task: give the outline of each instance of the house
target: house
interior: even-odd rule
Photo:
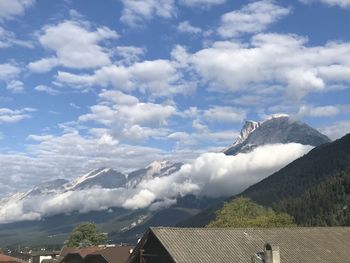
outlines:
[[[0,253],[0,263],[24,263],[26,262],[22,260],[17,258],[13,257]]]
[[[281,263],[341,263],[350,262],[350,227],[322,227],[266,228],[172,228],[157,227],[155,228],[150,228],[144,235],[128,259],[127,263],[146,263],[150,262],[155,263],[169,262],[184,263],[220,263],[224,262],[247,263]]]
[[[75,248],[63,248],[61,255],[62,260],[59,262],[64,263],[125,263],[134,247],[128,246],[94,246],[96,247],[79,248],[81,249]]]
[[[70,248],[66,247],[62,249],[60,256],[62,258],[61,263],[83,263],[84,261],[85,256],[86,256],[91,253],[93,253],[99,250],[101,250],[101,247],[97,246],[93,246],[95,247],[79,248]]]
[[[134,247],[128,246],[118,246],[114,247],[107,247],[103,249],[88,255],[84,258],[84,263],[125,263],[133,250]]]
[[[56,258],[60,253],[59,251],[50,251],[43,250],[39,251],[34,251],[30,253],[31,257],[30,262],[33,263],[41,263],[44,261],[42,260],[52,259]]]

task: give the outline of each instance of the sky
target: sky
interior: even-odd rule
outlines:
[[[57,178],[71,179],[98,167],[109,167],[125,172],[143,167],[154,160],[166,159],[196,163],[200,154],[219,151],[234,142],[245,120],[263,120],[272,114],[285,113],[309,124],[335,140],[350,131],[350,36],[348,28],[350,21],[350,0],[248,1],[208,0],[64,0],[60,1],[30,0],[0,0],[0,195],[25,190],[41,182]]]

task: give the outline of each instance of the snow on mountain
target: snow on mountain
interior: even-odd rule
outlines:
[[[94,188],[114,189],[119,188],[134,188],[142,181],[151,179],[157,177],[167,176],[179,170],[183,163],[173,163],[164,159],[163,161],[154,161],[145,168],[132,172],[127,176],[110,168],[99,168],[91,171],[70,181],[70,182],[64,179],[58,179],[51,181],[45,182],[42,184],[34,187],[26,192],[20,192],[4,198],[0,199],[0,207],[9,204],[25,200],[29,198],[37,196],[62,195],[70,191],[72,192]]]
[[[26,192],[19,192],[11,195],[4,198],[0,199],[0,204],[4,204],[15,203],[20,201],[28,197],[35,196],[50,194],[59,193],[61,190],[64,184],[66,184],[68,181],[64,179],[55,179],[55,180],[44,182],[41,184],[34,187]]]
[[[133,188],[137,186],[140,182],[144,180],[148,180],[152,179],[156,177],[160,177],[167,176],[180,170],[180,169],[183,164],[181,163],[171,163],[173,162],[166,160],[162,160],[164,161],[155,161],[150,164],[145,168],[129,173],[127,178],[128,182],[126,183],[126,187],[129,188]]]
[[[121,173],[110,168],[99,168],[77,178],[71,182],[64,185],[65,190],[68,191],[80,190],[89,188],[98,187],[110,189],[122,187],[126,184],[126,179],[125,175]]]
[[[28,197],[30,195],[37,195],[49,193],[52,193],[52,191],[56,191],[61,188],[64,184],[68,183],[68,181],[64,179],[56,179],[56,180],[45,182],[42,184],[35,187],[29,191],[27,193]]]
[[[305,145],[317,146],[331,141],[330,139],[315,129],[300,121],[294,120],[285,114],[275,114],[261,122],[251,121],[247,121],[243,127],[239,137],[231,146],[230,146],[222,151],[228,155],[233,155],[240,153],[250,152],[257,147],[267,144],[286,143],[299,143]]]

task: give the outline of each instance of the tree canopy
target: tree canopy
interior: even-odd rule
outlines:
[[[339,173],[338,175],[330,178],[315,186],[299,197],[286,199],[280,201],[273,206],[276,211],[286,212],[294,216],[296,222],[301,225],[308,226],[350,226],[350,168],[347,171]]]
[[[285,213],[277,213],[270,208],[266,208],[255,203],[248,198],[240,197],[224,204],[223,208],[216,212],[216,219],[209,224],[208,227],[276,227],[291,226],[295,226],[293,218],[289,215]]]
[[[96,245],[105,244],[107,240],[107,234],[99,232],[95,224],[86,222],[88,223],[83,223],[76,227],[71,233],[68,239],[65,243],[65,246],[70,247],[84,247]]]

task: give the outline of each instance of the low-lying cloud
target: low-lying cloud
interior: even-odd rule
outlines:
[[[156,177],[152,179],[142,181],[134,188],[126,188],[108,189],[96,188],[77,191],[70,191],[59,194],[32,196],[16,202],[6,203],[0,208],[0,223],[5,223],[26,220],[39,220],[44,217],[62,213],[77,211],[82,213],[90,211],[106,210],[110,207],[122,207],[128,209],[134,209],[147,208],[154,209],[173,204],[177,197],[192,194],[211,197],[226,196],[237,194],[249,186],[259,181],[310,151],[313,147],[294,143],[261,146],[249,153],[239,154],[235,156],[227,156],[223,153],[204,153],[190,163],[183,165],[179,171],[166,177]]]

